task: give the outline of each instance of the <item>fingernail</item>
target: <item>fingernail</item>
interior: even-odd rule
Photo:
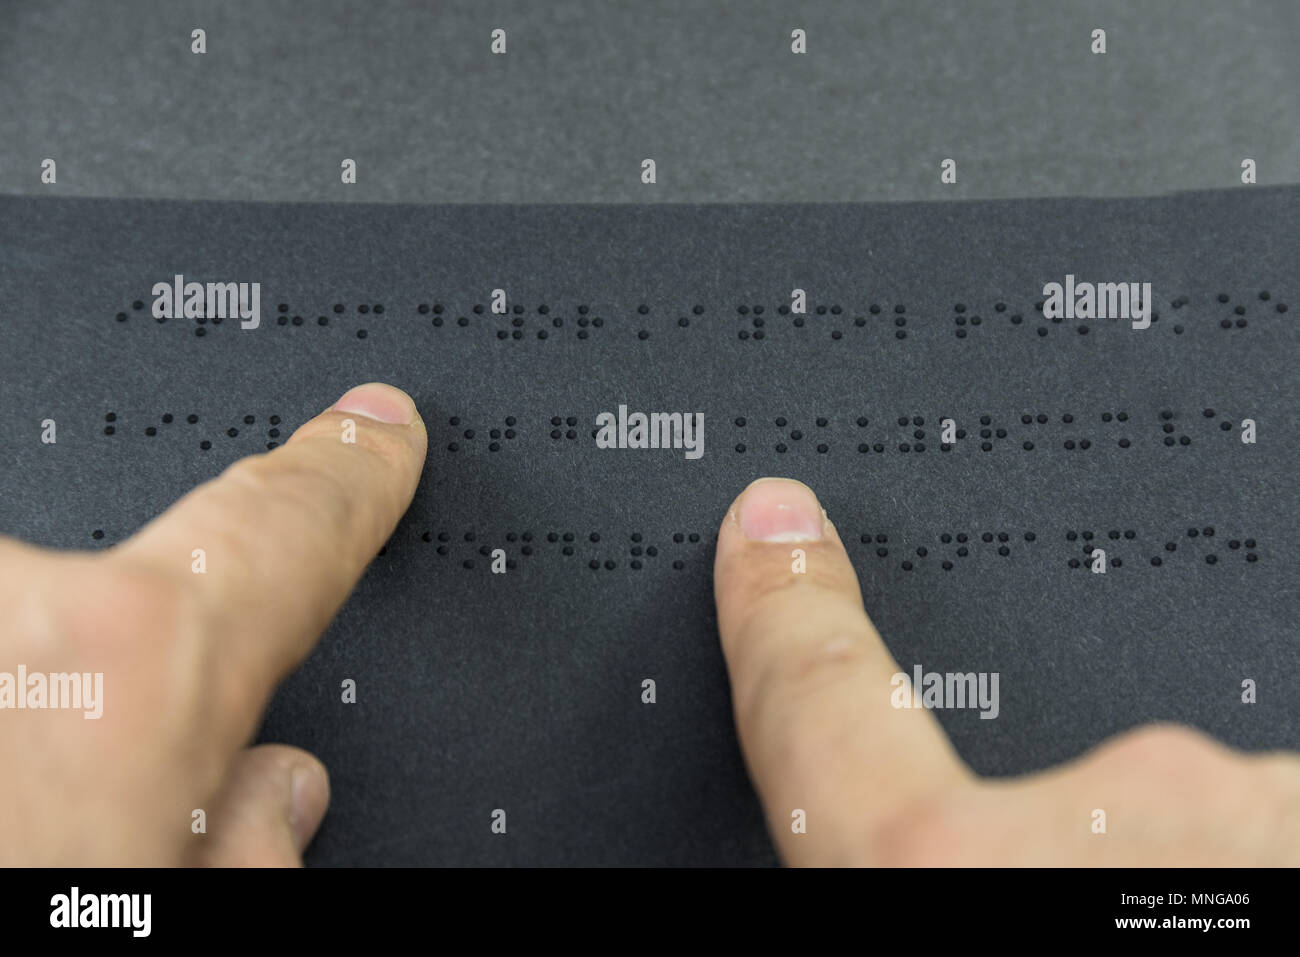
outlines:
[[[751,484],[742,495],[739,507],[739,521],[742,532],[750,541],[773,542],[817,541],[823,538],[825,517],[817,498],[808,487],[797,481],[779,478],[762,478]]]
[[[400,425],[410,425],[418,419],[418,413],[412,399],[401,390],[383,383],[373,382],[352,388],[331,407],[333,411],[362,415],[386,423]]]
[[[315,767],[300,764],[295,766],[291,774],[291,791],[290,824],[299,851],[304,850],[310,842],[319,824],[320,810],[318,806],[320,802],[317,793],[320,789],[320,770]]]

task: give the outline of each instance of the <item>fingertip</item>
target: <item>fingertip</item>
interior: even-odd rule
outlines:
[[[747,541],[766,543],[816,542],[828,537],[829,521],[814,491],[799,480],[780,477],[762,477],[750,483],[733,504],[724,523]]]
[[[391,425],[414,425],[422,421],[414,401],[406,392],[394,386],[380,382],[370,382],[351,388],[331,406],[330,411],[362,415]]]

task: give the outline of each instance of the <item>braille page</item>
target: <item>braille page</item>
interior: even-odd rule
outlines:
[[[357,382],[386,380],[417,401],[431,439],[423,480],[410,510],[310,659],[276,695],[260,736],[316,752],[332,772],[332,807],[307,859],[316,864],[747,864],[776,862],[736,744],[712,601],[712,544],[730,501],[756,476],[794,476],[813,487],[846,542],[872,618],[903,671],[998,674],[997,707],[935,711],[963,758],[981,774],[1010,775],[1050,766],[1142,721],[1181,720],[1248,750],[1299,746],[1295,504],[1300,188],[1250,188],[1146,200],[1039,200],[943,204],[768,206],[341,206],[0,198],[0,531],[51,547],[110,549],[190,488],[242,456],[264,453]],[[1076,290],[1113,283],[1151,284],[1151,322],[1044,314],[1050,283]],[[184,316],[187,284],[229,283],[248,314]],[[664,426],[652,448],[637,415]],[[510,815],[507,836],[489,829],[496,809]],[[46,420],[57,422],[57,443],[42,442]]]

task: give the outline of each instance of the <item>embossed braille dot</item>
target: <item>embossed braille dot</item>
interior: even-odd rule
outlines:
[[[973,315],[970,319],[971,326],[976,326],[980,325],[982,321],[981,317],[977,315]]]
[[[870,446],[866,443],[859,443],[858,448],[859,453],[868,453]]]
[[[1179,436],[1179,444],[1185,446],[1190,445],[1191,441],[1190,437],[1186,435]]]
[[[941,567],[945,570],[951,570],[953,567],[953,563],[948,560],[944,560]]]
[[[1045,337],[1048,333],[1047,327],[1040,326],[1037,330],[1037,334],[1041,337]]]
[[[672,567],[676,570],[681,570],[685,567],[683,561],[679,560],[673,560]]]
[[[860,327],[865,326],[866,322],[865,318],[861,316],[857,316],[854,320],[855,326]]]
[[[958,557],[967,557],[970,551],[965,546],[961,546],[957,549],[956,553]]]
[[[1258,558],[1257,554],[1253,553],[1248,553],[1246,556],[1246,561],[1251,562],[1257,562]]]
[[[791,439],[798,441],[804,436],[801,430],[796,429],[791,431],[790,435]]]
[[[1176,543],[1172,542],[1166,542],[1165,547],[1166,552],[1173,552],[1177,549]]]
[[[1082,538],[1086,541],[1091,541],[1094,537],[1093,531],[1088,530],[1084,530],[1082,533]]]
[[[824,443],[817,445],[817,451],[824,454],[824,453],[828,452],[828,445]]]
[[[1085,450],[1089,449],[1091,444],[1090,440],[1086,439],[1081,439],[1079,442],[1079,448]]]
[[[883,443],[878,443],[873,444],[873,450],[878,453],[882,453],[884,451],[884,447]]]
[[[1023,449],[1027,451],[1033,450],[1034,446],[1033,441],[1025,441],[1023,444]]]

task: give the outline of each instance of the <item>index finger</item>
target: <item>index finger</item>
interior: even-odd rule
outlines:
[[[201,640],[221,645],[221,667],[232,691],[221,699],[230,706],[234,741],[248,734],[277,683],[306,656],[408,508],[421,475],[427,444],[425,428],[412,399],[400,390],[377,382],[351,389],[329,409],[301,426],[283,447],[236,462],[216,478],[193,490],[117,549],[112,560],[143,564],[175,574],[179,586],[194,595],[202,619]]]
[[[900,670],[865,613],[855,572],[835,529],[811,489],[799,482],[783,479],[761,479],[751,484],[734,503],[720,529],[715,562],[715,593],[721,642],[731,682],[737,729],[748,766],[782,857],[790,863],[858,863],[869,861],[883,829],[955,785],[972,780],[931,713],[924,710],[897,710],[890,703]]]

